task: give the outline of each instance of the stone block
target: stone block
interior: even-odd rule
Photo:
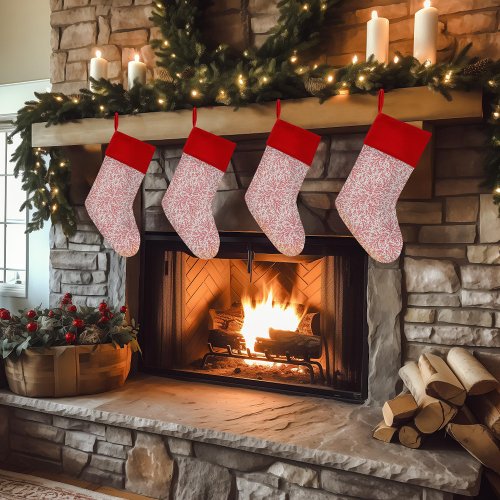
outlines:
[[[106,283],[107,279],[106,273],[103,271],[95,271],[91,273],[92,278],[92,282],[97,284]]]
[[[428,245],[407,245],[405,249],[405,256],[414,257],[441,258],[466,259],[466,250],[464,246],[457,246],[457,245],[445,247],[446,246]]]
[[[470,43],[472,43],[471,49],[468,53],[469,57],[477,56],[481,58],[490,57],[488,58],[493,58],[497,57],[498,51],[498,36],[497,31],[493,33],[482,33],[462,36],[457,39],[457,50],[461,50]]]
[[[419,242],[424,243],[474,243],[476,235],[476,225],[440,225],[438,226],[422,226],[419,233]]]
[[[133,1],[134,0],[112,0],[112,3],[113,7],[117,7],[128,6],[132,5]]]
[[[436,311],[434,309],[418,308],[408,308],[403,319],[407,322],[414,323],[433,323],[435,318]]]
[[[138,494],[156,498],[168,498],[174,473],[174,462],[170,457],[161,436],[139,432],[138,431],[134,447],[128,451],[128,458],[126,464],[126,489]]]
[[[494,321],[494,326],[498,328],[499,326],[500,328],[500,312],[496,312],[494,313],[494,317],[495,323]]]
[[[83,62],[75,62],[66,64],[66,71],[65,73],[67,81],[71,81],[75,80],[80,81],[87,79],[87,63]]]
[[[61,291],[61,275],[62,271],[58,270],[50,269],[49,280],[49,286],[50,292],[60,293]]]
[[[57,52],[51,54],[50,63],[50,67],[51,83],[57,83],[65,81],[65,68],[67,56],[66,52]]]
[[[412,37],[414,29],[414,18],[410,18],[390,23],[389,37],[389,41],[391,42],[408,39]]]
[[[104,253],[100,252],[102,253],[97,254],[97,261],[98,267],[97,265],[98,270],[107,271],[108,269],[108,254]]]
[[[87,232],[77,231],[75,234],[69,237],[69,241],[75,243],[83,244],[100,245],[102,241],[102,236],[97,232]]]
[[[357,53],[358,57],[365,53],[366,45],[366,25],[359,25],[361,26],[349,27],[346,29],[337,29],[336,32],[335,37],[331,37],[327,49],[326,49],[329,54],[346,54]]]
[[[71,241],[68,245],[68,249],[73,251],[84,252],[98,252],[102,249],[100,245],[93,245],[79,244],[71,243]]]
[[[287,482],[296,484],[300,486],[306,487],[319,488],[319,477],[317,472],[313,469],[284,462],[275,462],[268,468],[267,472],[287,481]]]
[[[113,8],[111,11],[111,31],[114,32],[120,30],[126,30],[131,29],[152,27],[152,21],[148,18],[150,18],[153,10],[153,6],[137,6],[133,7]]]
[[[125,462],[123,459],[116,458],[108,456],[104,456],[96,454],[93,454],[90,461],[90,466],[98,469],[107,471],[112,472],[118,474],[123,474],[124,470]]]
[[[95,435],[84,432],[78,431],[66,431],[65,445],[82,451],[89,452],[93,452],[97,438]]]
[[[112,79],[113,78],[121,77],[122,72],[122,68],[121,61],[110,61],[108,64],[108,78]]]
[[[300,200],[304,206],[305,206],[322,210],[326,210],[335,209],[335,196],[324,193],[300,193]]]
[[[123,476],[107,471],[100,470],[93,467],[87,466],[83,471],[80,477],[80,479],[94,483],[100,484],[106,486],[119,489],[123,489],[124,481]]]
[[[70,475],[78,477],[82,471],[89,461],[90,453],[88,453],[78,450],[72,448],[64,447],[62,450],[62,460],[63,468],[64,472]]]
[[[456,272],[452,262],[444,260],[424,259],[419,260],[408,257],[404,259],[404,266],[406,278],[406,288],[408,292],[417,292],[421,293],[430,292],[441,292],[450,293],[455,292],[459,289],[460,283]]]
[[[60,31],[58,28],[53,28],[51,29],[50,40],[50,44],[52,52],[54,52],[58,50],[59,49]]]
[[[62,10],[63,6],[63,0],[50,0],[50,10],[53,11]]]
[[[377,5],[376,8],[379,17],[383,17],[389,19],[394,19],[408,16],[408,6],[404,3],[394,3],[389,5]],[[356,11],[347,12],[342,15],[342,20],[344,24],[359,24],[368,22],[371,18],[371,12],[373,11],[373,7],[354,10]]]
[[[261,454],[247,452],[225,447],[213,445],[208,443],[194,442],[194,451],[197,458],[220,465],[224,467],[246,472],[261,469],[273,463],[275,459]]]
[[[479,243],[498,243],[500,240],[500,229],[499,206],[494,204],[491,194],[489,194],[480,196],[480,213],[479,236]]]
[[[252,33],[257,34],[265,34],[269,32],[276,24],[279,17],[279,13],[270,13],[272,14],[267,14],[256,16],[251,17],[251,29]]]
[[[439,202],[412,202],[400,201],[397,205],[397,214],[399,223],[422,224],[440,224],[442,221],[442,204]]]
[[[19,452],[25,452],[29,450],[30,455],[49,459],[55,461],[61,461],[61,445],[44,440],[27,436],[23,436],[9,432],[10,442],[10,449]]]
[[[415,243],[418,241],[418,237],[419,227],[416,226],[402,225],[400,227],[404,243]]]
[[[355,151],[358,155],[362,148],[366,134],[354,134],[350,133],[348,134],[337,134],[332,136],[331,141],[331,154],[342,151]]]
[[[14,417],[21,419],[47,424],[52,424],[52,415],[39,412],[21,409],[14,409]]]
[[[147,44],[148,38],[148,31],[144,29],[139,29],[137,30],[128,31],[122,32],[115,32],[110,35],[109,40],[110,43],[116,45],[124,47],[134,47],[141,46]]]
[[[231,491],[232,481],[232,477],[229,471],[224,467],[189,457],[180,457],[177,459],[178,471],[178,477],[177,481],[175,499],[180,500],[207,499],[228,500]]]
[[[57,83],[52,85],[52,92],[57,92],[62,93],[68,95],[76,95],[81,93],[81,89],[87,89],[88,85],[88,81],[78,81],[74,82],[67,82]]]
[[[97,41],[98,45],[110,43],[110,26],[109,21],[106,17],[100,16],[98,18],[98,34]]]
[[[67,248],[67,239],[64,233],[60,224],[56,224],[51,226],[49,237],[50,243],[51,248]]]
[[[494,347],[500,347],[500,330],[498,329],[463,326],[429,326],[423,327],[409,324],[405,324],[404,331],[407,340],[410,341],[449,345],[460,345]]]
[[[476,310],[452,309],[442,309],[438,311],[437,321],[441,323],[447,323],[478,326],[489,327],[493,327],[493,322],[492,313]]]
[[[487,292],[481,291],[477,291],[461,290],[461,301],[463,307],[470,306],[495,309],[500,307],[500,292],[498,291]]]
[[[124,445],[127,446],[132,446],[133,443],[132,438],[132,434],[131,430],[117,427],[107,426],[105,434],[106,441],[111,443]]]
[[[446,199],[446,222],[476,222],[479,208],[479,200],[477,196],[469,196],[467,197],[455,197]]]
[[[80,48],[69,50],[67,51],[68,57],[67,62],[81,61],[89,61],[91,57],[93,57],[95,53],[90,46],[84,48]]]
[[[165,194],[165,190],[155,191],[147,190],[149,191],[144,191],[144,208],[147,209],[153,207],[161,207],[162,200]]]
[[[473,246],[467,246],[467,257],[469,262],[479,264],[500,264],[500,245],[475,245]]]
[[[459,179],[437,179],[435,182],[435,195],[439,197],[444,196],[452,196],[470,194],[475,194],[488,192],[489,190],[482,185],[484,178],[471,178],[463,179],[457,178]]]
[[[436,149],[436,178],[445,178],[454,179],[458,177],[474,177],[478,178],[482,176],[484,172],[484,149],[476,148],[462,148],[458,149]]]
[[[5,461],[7,457],[9,449],[9,409],[2,407],[0,407],[0,461]]]
[[[243,473],[237,472],[237,477],[241,477],[251,482],[261,483],[274,488],[278,488],[280,484],[280,478],[272,474],[265,472],[257,472]]]
[[[87,6],[83,7],[75,8],[72,9],[55,12],[52,13],[50,17],[50,23],[52,27],[60,26],[64,26],[73,25],[85,22],[94,21],[96,17],[96,11],[95,6]]]
[[[62,464],[60,460],[52,460],[45,458],[33,456],[31,452],[28,454],[15,452],[11,451],[8,456],[9,465],[14,465],[22,468],[25,470],[36,470],[50,472],[59,474],[62,470]]]
[[[102,296],[107,294],[108,289],[107,285],[98,284],[84,285],[75,285],[63,284],[61,288],[63,293],[70,293],[75,295],[90,296]]]
[[[497,29],[497,19],[494,11],[488,11],[486,12],[479,12],[467,14],[462,13],[459,15],[448,18],[447,23],[447,31],[454,35],[461,35],[482,32],[495,32]]]
[[[325,170],[325,166],[329,155],[330,145],[330,139],[327,137],[323,137],[320,142],[312,163],[306,175],[306,178],[319,178],[323,176]]]
[[[408,306],[431,306],[435,307],[440,306],[456,307],[460,307],[460,299],[458,295],[449,294],[441,293],[437,294],[433,293],[421,294],[412,294],[414,293],[408,295],[407,302]]]
[[[24,435],[35,438],[42,439],[56,443],[62,443],[64,440],[64,431],[56,427],[43,423],[17,419],[12,419],[10,426],[12,432],[22,435]]]
[[[167,441],[170,452],[177,455],[190,456],[193,454],[192,443],[191,441],[179,438],[173,437],[168,437]]]
[[[460,12],[464,12],[481,8],[494,7],[498,6],[497,0],[434,0],[433,4],[439,11],[440,15],[455,13]],[[418,10],[422,8],[422,4],[420,0],[410,0],[410,14],[414,14]]]
[[[71,49],[85,47],[96,43],[97,29],[96,22],[83,22],[85,23],[72,24],[64,28],[62,31],[60,46],[61,49]]]
[[[467,289],[477,289],[490,290],[500,288],[500,266],[465,265],[461,267],[462,286]]]
[[[96,450],[99,455],[104,455],[121,459],[125,460],[127,457],[127,453],[128,449],[125,446],[106,442],[107,441],[98,441]]]
[[[287,496],[285,492],[261,483],[250,481],[242,477],[236,477],[236,485],[238,492],[238,500],[286,500]]]
[[[88,422],[75,419],[62,417],[58,416],[53,416],[53,425],[66,430],[79,431],[92,434],[101,438],[105,436],[105,426],[102,424],[92,422]]]
[[[457,149],[462,150],[465,148],[483,148],[487,142],[487,138],[484,127],[481,125],[474,124],[470,125],[454,125],[436,128],[435,137],[435,141],[437,149]],[[460,141],[456,139],[460,137]]]
[[[168,186],[167,181],[164,174],[149,174],[145,176],[144,182],[143,189],[148,190],[166,190]]]
[[[354,165],[359,154],[359,151],[334,151],[332,146],[332,150],[330,155],[330,159],[328,163],[327,170],[327,174],[328,178],[337,178],[346,179],[349,175]]]

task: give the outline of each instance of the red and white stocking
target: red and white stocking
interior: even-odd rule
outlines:
[[[301,186],[313,159],[321,138],[317,135],[280,119],[280,103],[278,99],[277,104],[277,119],[269,136],[263,156],[245,196],[246,203],[253,217],[275,247],[282,253],[289,256],[298,255],[303,249],[305,242],[305,234],[298,210],[297,199]]]
[[[121,256],[130,257],[138,252],[140,244],[140,237],[133,211],[133,203],[151,160],[155,150],[153,146],[118,131],[118,115],[115,113],[115,131],[111,139],[98,175],[85,202],[85,206],[90,217],[99,231],[115,251]]]
[[[196,107],[193,111],[193,128],[184,147],[182,155],[171,182],[162,201],[162,206],[169,221],[193,254],[202,259],[211,259],[217,254],[220,243],[218,232],[213,215],[212,203],[221,180],[227,168],[236,144],[228,140],[196,127]]]
[[[392,262],[398,258],[402,250],[403,242],[396,214],[396,203],[405,185],[418,162],[431,136],[429,132],[400,121],[382,113],[384,93],[382,89],[379,93],[379,112],[366,137],[360,154],[350,174],[336,200],[336,206],[340,216],[353,235],[373,259],[383,263]]]

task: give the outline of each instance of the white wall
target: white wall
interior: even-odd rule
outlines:
[[[0,84],[30,81],[41,79],[48,79],[50,74],[50,56],[51,52],[50,41],[50,0],[0,0]]]

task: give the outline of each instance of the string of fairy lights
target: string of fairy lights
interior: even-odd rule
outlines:
[[[388,91],[397,88],[425,86],[451,100],[451,90],[482,89],[491,105],[491,113],[486,120],[490,137],[489,154],[485,164],[487,183],[491,188],[496,203],[500,203],[500,61],[471,59],[467,54],[470,47],[466,47],[450,61],[434,64],[427,61],[422,64],[412,56],[397,53],[388,63],[380,63],[371,58],[362,62],[355,55],[350,64],[339,68],[317,62],[316,52],[321,43],[321,28],[337,0],[281,1],[279,21],[261,46],[238,52],[223,43],[212,49],[205,44],[202,31],[204,10],[201,0],[165,0],[157,2],[151,18],[162,36],[152,42],[157,58],[156,79],[147,84],[135,84],[128,90],[105,79],[91,80],[92,90],[82,89],[79,95],[68,96],[60,93],[39,93],[19,111],[13,134],[20,134],[21,141],[12,158],[16,162],[15,175],[22,175],[23,187],[29,195],[21,210],[27,207],[32,211],[28,232],[41,228],[46,220],[61,224],[65,234],[70,235],[76,230],[75,214],[68,197],[71,165],[62,148],[31,148],[31,127],[33,123],[46,122],[48,126],[91,117],[110,118],[117,112],[122,115],[219,105],[239,107],[251,103],[315,96],[322,101],[332,96],[362,93],[376,93],[381,87]]]

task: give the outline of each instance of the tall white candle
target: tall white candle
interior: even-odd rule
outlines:
[[[423,8],[415,13],[414,34],[414,57],[420,61],[423,65],[427,60],[434,65],[436,62],[437,40],[438,34],[438,10],[431,6],[430,0],[426,0]]]
[[[90,75],[93,79],[98,80],[102,78],[107,78],[108,61],[100,56],[102,56],[101,50],[96,50],[96,57],[90,59]],[[93,89],[92,82],[90,87],[92,91]]]
[[[389,45],[389,20],[385,18],[379,18],[377,11],[373,10],[371,16],[371,20],[368,21],[367,26],[366,58],[367,59],[373,55],[376,60],[381,63],[388,63]]]
[[[135,54],[133,61],[129,61],[128,66],[128,87],[129,91],[134,85],[135,80],[140,84],[146,84],[146,78],[147,68],[145,63],[141,62],[138,54]]]

